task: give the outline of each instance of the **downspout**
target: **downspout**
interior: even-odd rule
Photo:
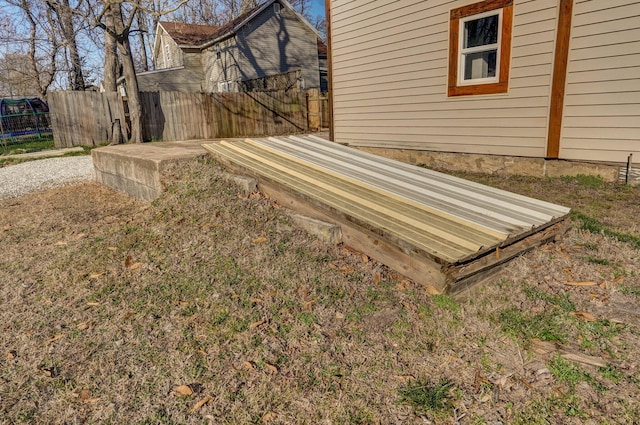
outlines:
[[[330,129],[329,136],[329,141],[335,141],[334,124],[333,86],[332,69],[332,54],[331,31],[331,0],[325,0],[325,10],[326,32],[327,58],[328,95],[329,128]]]
[[[562,125],[566,82],[572,19],[573,7],[574,0],[559,0],[558,26],[556,36],[556,42],[553,69],[553,76],[551,92],[551,98],[549,114],[549,122],[546,157],[550,159],[558,159],[560,150]]]

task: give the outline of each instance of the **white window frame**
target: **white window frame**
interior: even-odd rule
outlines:
[[[171,58],[170,50],[170,46],[167,44],[164,45],[164,50],[163,54],[164,56],[165,66],[169,66]]]
[[[227,81],[222,81],[218,83],[218,92],[222,92],[226,93],[228,92],[232,92],[233,85],[233,81],[229,80]]]
[[[500,79],[500,65],[502,38],[503,12],[502,8],[493,10],[473,15],[460,19],[459,26],[459,34],[458,59],[458,86],[497,83]],[[466,22],[477,20],[493,15],[498,15],[498,32],[497,43],[468,48],[464,48],[466,36],[464,26]],[[466,64],[465,57],[469,54],[485,52],[496,50],[496,75],[493,77],[470,79],[465,79]]]

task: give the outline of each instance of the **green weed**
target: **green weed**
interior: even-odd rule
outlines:
[[[437,307],[448,310],[452,312],[456,313],[460,311],[460,307],[458,303],[457,303],[455,299],[445,294],[439,294],[432,297],[433,302]]]
[[[604,225],[598,220],[577,211],[572,211],[571,218],[575,221],[579,221],[582,223],[580,228],[595,234],[601,234],[612,238],[621,242],[628,243],[636,248],[640,249],[640,237],[629,233],[624,233],[612,230]]]
[[[419,415],[428,412],[439,413],[452,406],[452,402],[450,392],[454,386],[453,382],[443,380],[434,385],[429,383],[425,380],[417,380],[411,384],[406,388],[399,389],[401,401],[410,404]]]
[[[559,307],[563,310],[567,312],[575,311],[575,306],[573,302],[569,300],[569,296],[568,293],[562,293],[562,295],[558,295],[550,294],[535,287],[531,286],[524,286],[523,289],[524,292],[527,297],[532,300],[542,300],[551,304],[555,305]]]
[[[499,319],[502,329],[505,333],[517,339],[526,341],[535,338],[545,341],[554,341],[563,342],[567,340],[568,334],[564,318],[556,311],[550,311],[537,315],[528,314],[514,308],[510,308],[500,313]]]
[[[565,183],[575,183],[581,186],[592,189],[600,189],[606,184],[604,180],[601,176],[579,174],[575,176],[564,176],[560,177],[560,180]]]

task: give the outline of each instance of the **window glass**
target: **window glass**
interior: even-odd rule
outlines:
[[[488,51],[466,54],[464,58],[465,62],[464,71],[464,79],[466,80],[486,78],[492,78],[496,76],[497,50]]]
[[[498,14],[464,22],[464,48],[470,48],[498,43],[499,19]]]

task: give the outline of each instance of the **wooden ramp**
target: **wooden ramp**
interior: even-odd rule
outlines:
[[[418,282],[431,285],[439,290],[455,293],[492,276],[509,260],[529,249],[552,240],[566,229],[567,208],[511,193],[339,145],[314,136],[290,136],[208,144],[204,146],[216,159],[237,173],[252,175],[258,180],[259,188],[286,206],[299,212],[341,226],[345,244],[361,251]]]

